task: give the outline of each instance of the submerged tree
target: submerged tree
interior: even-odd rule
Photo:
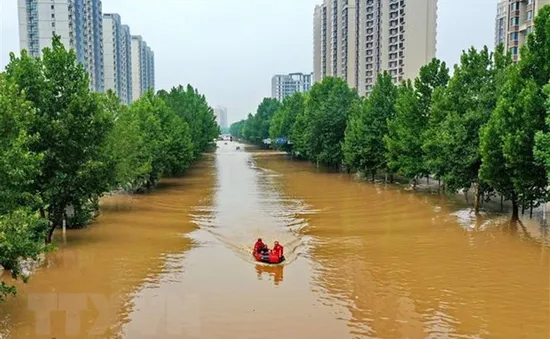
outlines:
[[[193,147],[193,158],[199,157],[203,152],[207,150],[212,141],[220,135],[220,129],[216,122],[214,113],[212,109],[208,104],[204,95],[202,95],[189,84],[186,89],[182,85],[172,88],[169,93],[163,90],[159,91],[158,96],[163,99],[170,108],[186,122],[191,133],[191,140]]]
[[[433,126],[428,130],[431,134],[426,134],[424,145],[428,166],[442,176],[447,189],[452,192],[462,189],[467,191],[473,184],[475,197],[474,204],[474,209],[477,214],[480,208],[481,197],[485,188],[479,175],[479,170],[481,165],[480,142],[479,131],[487,122],[496,105],[498,92],[501,85],[498,81],[511,62],[511,58],[504,57],[502,48],[497,49],[496,54],[492,55],[486,46],[483,50],[478,51],[473,48],[462,54],[460,65],[455,66],[455,71],[449,83],[448,87],[434,94],[432,105],[432,120]]]
[[[310,160],[316,163],[334,167],[342,165],[343,157],[342,144],[351,107],[357,99],[357,95],[355,91],[349,88],[346,82],[340,78],[326,77],[323,81],[314,85],[308,94],[309,96],[305,108],[304,116],[307,120],[307,153]]]
[[[0,268],[10,270],[12,278],[16,279],[21,277],[20,259],[36,259],[40,253],[45,251],[44,241],[48,228],[48,224],[33,212],[32,207],[40,204],[40,198],[33,194],[31,189],[34,178],[38,175],[43,155],[32,151],[30,147],[37,137],[27,132],[35,112],[30,104],[20,95],[17,87],[13,84],[8,83],[2,74],[0,74],[0,183],[0,246]],[[9,294],[14,294],[16,289],[5,282],[0,282],[0,302]]]
[[[498,105],[482,135],[481,153],[483,157],[483,164],[481,168],[482,177],[506,197],[511,200],[513,205],[512,222],[519,220],[519,206],[531,207],[541,199],[546,200],[546,191],[547,181],[545,166],[541,163],[536,161],[534,152],[535,144],[535,136],[539,130],[539,142],[537,150],[540,159],[544,161],[544,154],[548,152],[544,145],[544,136],[547,132],[549,127],[545,125],[546,109],[545,105],[546,95],[542,89],[550,80],[550,18],[550,5],[540,10],[535,22],[534,32],[528,36],[527,43],[521,48],[521,57],[517,67],[512,68],[506,75],[506,82],[499,97]]]
[[[378,75],[377,81],[369,97],[363,101],[361,105],[355,106],[349,123],[346,132],[343,147],[345,158],[345,164],[352,169],[357,170],[364,171],[370,174],[373,180],[375,175],[378,170],[384,170],[388,173],[386,157],[386,147],[384,143],[384,136],[388,134],[388,120],[394,119],[395,113],[395,106],[397,91],[390,74],[385,72]]]
[[[29,129],[30,133],[40,136],[30,147],[33,152],[45,154],[39,174],[35,180],[33,190],[37,192],[42,199],[41,214],[48,217],[52,225],[47,238],[47,242],[51,241],[54,229],[62,224],[67,206],[75,206],[95,198],[105,190],[112,179],[104,173],[116,174],[107,168],[109,164],[104,163],[102,155],[107,134],[113,124],[113,117],[102,110],[97,96],[90,93],[88,76],[83,66],[78,63],[74,51],[67,51],[62,44],[59,36],[54,36],[52,47],[43,49],[43,59],[32,58],[24,51],[19,59],[12,52],[10,62],[6,68],[6,77],[20,87],[26,97],[36,109]]]
[[[394,119],[388,121],[388,134],[384,136],[384,140],[387,151],[386,158],[390,171],[395,172],[399,172],[408,178],[413,178],[413,189],[416,185],[416,177],[423,174],[428,174],[423,162],[422,139],[423,132],[427,125],[428,119],[424,112],[420,99],[410,81],[402,84],[398,89],[395,110],[396,114]]]

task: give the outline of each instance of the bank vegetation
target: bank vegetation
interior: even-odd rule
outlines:
[[[497,194],[512,204],[511,221],[516,222],[519,218],[519,209],[531,209],[548,201],[548,175],[550,171],[550,83],[550,5],[540,10],[535,22],[535,28],[520,51],[520,61],[514,64],[510,54],[500,46],[492,53],[487,47],[464,51],[452,74],[445,63],[435,59],[421,69],[417,78],[395,85],[387,72],[379,74],[375,85],[368,97],[361,97],[340,78],[326,77],[307,93],[296,93],[280,103],[273,99],[264,99],[255,114],[231,126],[232,136],[260,145],[263,139],[271,138],[277,148],[317,164],[361,173],[372,180],[381,174],[390,182],[395,174],[408,178],[414,188],[419,178],[430,176],[443,182],[445,193],[455,193],[461,190],[473,190],[475,198],[473,204],[474,212],[479,213],[482,199]]]
[[[212,144],[219,132],[215,117],[204,96],[190,86],[173,88],[169,91],[162,90],[155,94],[150,90],[129,106],[122,105],[112,91],[104,94],[90,92],[88,74],[77,60],[73,50],[66,50],[57,35],[53,40],[51,48],[44,48],[42,58],[31,57],[23,50],[20,57],[11,54],[9,63],[0,77],[0,266],[9,271],[14,279],[21,277],[21,259],[37,259],[40,254],[49,249],[55,229],[64,225],[68,228],[80,228],[88,224],[97,211],[99,200],[105,193],[120,190],[132,192],[141,191],[154,187],[163,176],[181,176]],[[0,302],[16,289],[3,280],[0,284]]]

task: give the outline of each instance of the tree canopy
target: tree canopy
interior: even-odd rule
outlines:
[[[0,187],[0,266],[11,271],[13,278],[20,277],[20,259],[35,259],[50,247],[45,244],[52,242],[54,230],[63,224],[70,228],[86,226],[98,210],[98,201],[103,194],[120,189],[134,191],[153,187],[162,177],[180,175],[211,146],[219,131],[213,112],[203,95],[189,85],[185,91],[182,86],[172,88],[170,92],[160,91],[157,95],[150,90],[130,105],[125,107],[112,91],[96,93],[90,91],[89,77],[82,65],[77,62],[75,52],[64,47],[59,36],[54,36],[51,47],[43,49],[42,57],[31,57],[24,49],[18,58],[12,53],[4,74],[0,74],[0,179],[3,183]],[[0,301],[9,293],[15,293],[14,287],[2,282],[0,286]]]

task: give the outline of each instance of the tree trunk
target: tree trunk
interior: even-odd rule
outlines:
[[[385,182],[387,185],[388,181],[388,174],[386,170],[385,175]]]
[[[53,234],[56,228],[61,225],[63,221],[63,216],[65,211],[65,207],[62,203],[58,206],[54,206],[54,207],[50,214],[50,228],[48,232],[46,240],[46,244],[50,244],[52,242]]]
[[[417,180],[415,176],[412,180],[412,189],[415,190],[416,190]]]
[[[391,181],[389,182],[393,184],[394,182],[394,175],[392,174],[391,173],[390,178],[389,180]]]
[[[479,215],[480,206],[481,198],[481,192],[478,181],[473,184],[474,188],[474,207],[475,215]]]
[[[533,202],[530,202],[530,217],[532,220],[533,214]]]
[[[504,207],[503,205],[504,199],[502,195],[501,195],[500,203],[501,209],[501,213],[505,212],[504,211]]]
[[[438,182],[438,192],[440,195],[441,191],[441,180],[439,177]]]
[[[430,183],[430,175],[429,174],[427,175],[426,176],[428,186]]]
[[[511,221],[512,223],[516,223],[519,219],[519,211],[518,206],[515,195],[513,195],[512,198],[512,214]]]
[[[50,228],[48,232],[46,240],[46,244],[50,244],[52,242],[53,234],[55,230],[56,226],[52,223],[50,224]]]
[[[375,180],[375,175],[376,171],[374,170],[372,170],[371,173],[371,179],[373,183]]]
[[[523,202],[522,207],[522,213],[521,211],[522,215],[523,216],[525,212],[525,205]]]
[[[468,191],[466,190],[462,191],[464,192],[464,196],[467,204],[468,203],[469,203],[468,195]]]

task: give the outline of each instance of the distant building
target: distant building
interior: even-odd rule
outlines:
[[[117,14],[103,14],[104,66],[104,75],[105,91],[112,89],[123,103],[127,104],[131,103],[132,91],[131,87],[132,83],[131,70],[131,38],[128,26],[122,25],[120,16]]]
[[[507,15],[508,4],[508,0],[499,0],[497,7],[497,12],[495,30],[495,46],[502,44],[506,47],[506,42],[508,22]]]
[[[219,106],[214,109],[214,110],[216,117],[216,121],[218,125],[222,128],[226,128],[228,127],[227,116],[227,110],[225,107]]]
[[[102,92],[104,88],[103,41],[103,31],[102,4],[100,0],[18,0],[20,48],[28,51],[31,56],[41,56],[42,49],[51,46],[53,35],[59,35],[64,46],[68,49],[75,49],[78,61],[83,64],[90,76],[90,88],[95,91]]]
[[[279,75],[274,75],[272,78],[272,97],[282,102],[284,98],[293,94],[297,92],[306,92],[311,89],[313,73],[306,74],[302,73],[289,73],[291,74]]]
[[[387,71],[395,84],[407,79],[413,79],[418,75],[420,68],[431,61],[436,55],[437,0],[323,0],[322,4],[315,7],[313,17],[313,59],[315,82],[319,82],[326,76],[340,77],[346,81],[350,87],[356,88],[360,95],[370,94],[380,72]]]
[[[132,62],[132,98],[134,101],[138,99],[150,88],[155,91],[155,78],[154,55],[151,49],[143,39],[141,36],[132,36],[131,50]]]
[[[528,35],[532,32],[534,25],[534,20],[539,10],[546,5],[550,5],[550,0],[500,0],[497,5],[497,12],[495,34],[495,44],[503,43],[506,50],[511,53],[514,61],[518,61],[520,48],[526,41]]]

